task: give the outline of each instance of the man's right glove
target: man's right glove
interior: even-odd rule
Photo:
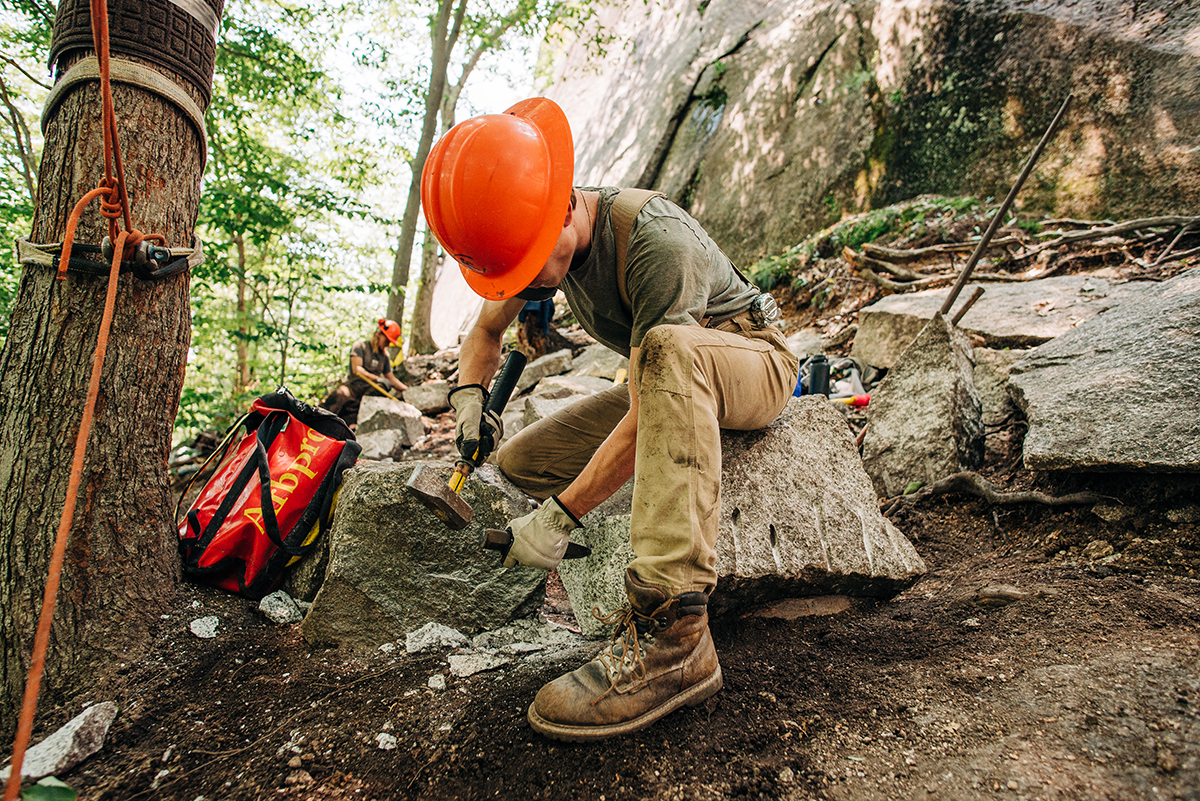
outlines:
[[[503,424],[499,415],[494,412],[485,412],[484,407],[488,398],[487,390],[481,384],[469,384],[455,388],[449,394],[447,399],[456,412],[456,437],[455,442],[461,456],[477,468],[491,453],[503,435]]]
[[[562,505],[557,496],[552,495],[534,512],[511,521],[509,528],[513,536],[513,541],[503,561],[505,567],[515,567],[518,563],[547,570],[555,568],[563,557],[570,542],[571,531],[582,526],[573,514]]]

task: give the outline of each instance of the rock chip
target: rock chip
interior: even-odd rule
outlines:
[[[406,635],[406,651],[411,654],[435,648],[452,647],[457,647],[467,644],[469,641],[467,637],[456,629],[435,622],[431,622]]]
[[[189,626],[192,633],[199,638],[213,638],[217,636],[220,621],[218,617],[214,616],[206,616],[192,621]]]
[[[299,608],[290,596],[282,590],[278,590],[262,598],[258,608],[268,619],[277,624],[287,624],[299,622],[304,618]]]
[[[26,751],[21,767],[21,777],[35,780],[66,773],[100,750],[103,746],[108,731],[118,712],[118,705],[114,702],[103,702],[89,707],[44,740]],[[0,773],[0,780],[7,780],[11,774],[11,767],[5,767]]]
[[[453,654],[448,657],[451,675],[461,678],[469,677],[478,673],[492,670],[510,664],[512,660],[508,657],[499,654],[477,653],[469,653],[467,654]]]

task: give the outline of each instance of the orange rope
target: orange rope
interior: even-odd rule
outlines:
[[[79,491],[113,316],[121,264],[145,238],[154,238],[165,244],[165,237],[158,234],[146,235],[133,228],[120,153],[116,120],[109,77],[108,17],[106,0],[91,0],[93,39],[99,62],[102,103],[102,127],[104,135],[105,174],[98,187],[83,196],[69,215],[64,236],[57,278],[65,278],[76,229],[83,211],[96,198],[101,198],[101,213],[109,222],[109,233],[114,245],[103,314],[101,320],[84,409],[77,437],[64,506],[49,566],[48,577],[17,729],[4,801],[18,801],[22,782],[21,770],[32,730],[68,540]],[[125,230],[118,233],[117,220],[123,216]]]
[[[40,619],[35,638],[32,660],[14,743],[10,774],[4,801],[17,801],[22,786],[21,769],[30,738],[54,613],[68,538],[72,523],[85,460],[87,441],[91,430],[115,304],[122,249],[127,232],[119,232],[109,276],[109,280],[84,411],[75,445],[74,457],[63,511],[51,559]],[[64,256],[68,253],[64,242]]]

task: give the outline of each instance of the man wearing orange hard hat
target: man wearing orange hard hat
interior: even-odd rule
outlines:
[[[631,542],[636,557],[624,577],[629,601],[611,645],[588,664],[542,687],[527,713],[533,729],[553,738],[584,742],[637,731],[681,706],[698,704],[722,688],[721,671],[708,627],[707,600],[717,581],[715,558],[721,475],[720,429],[757,430],[774,420],[793,393],[799,367],[775,321],[775,303],[741,274],[694,219],[659,193],[603,187],[573,187],[573,144],[568,120],[554,101],[533,97],[501,113],[472,118],[451,129],[432,149],[422,176],[422,199],[429,226],[475,292],[488,300],[460,350],[459,385],[452,393],[460,452],[471,460],[480,441],[502,437],[502,421],[484,411],[488,383],[500,363],[503,334],[525,305],[562,289],[578,321],[596,340],[630,359],[629,379],[521,430],[495,453],[495,463],[519,488],[544,501],[536,511],[509,523],[514,537],[503,564],[553,569],[562,558],[580,519],[634,477]]]
[[[395,376],[387,351],[388,345],[399,346],[401,339],[401,328],[395,320],[380,318],[370,336],[351,345],[349,357],[349,372],[340,384],[332,390],[320,406],[338,415],[351,427],[355,427],[362,398],[369,394],[381,395],[383,390],[398,396],[409,388]]]

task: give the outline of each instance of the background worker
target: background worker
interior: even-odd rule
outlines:
[[[776,417],[792,394],[799,365],[773,321],[774,304],[738,272],[693,218],[661,196],[632,211],[613,188],[573,188],[573,144],[565,115],[551,100],[536,98],[518,103],[503,114],[473,118],[450,130],[435,146],[426,165],[421,191],[427,218],[443,247],[457,259],[470,286],[488,300],[460,349],[460,385],[450,395],[457,417],[457,445],[468,459],[481,438],[502,436],[501,421],[483,413],[488,384],[500,361],[503,334],[527,303],[563,290],[578,321],[595,339],[630,358],[629,382],[585,398],[518,433],[495,454],[496,465],[517,485],[544,502],[536,511],[509,523],[515,538],[503,564],[555,568],[581,518],[634,476],[631,541],[636,558],[625,573],[629,606],[613,618],[619,624],[612,644],[591,662],[541,688],[527,714],[534,729],[550,737],[584,742],[639,730],[681,706],[698,704],[722,687],[721,671],[708,627],[707,600],[717,581],[714,550],[720,506],[720,428],[748,430],[765,426]],[[633,216],[622,283],[614,217]]]
[[[409,388],[395,376],[387,350],[388,345],[398,346],[401,340],[401,328],[395,320],[381,318],[377,322],[377,327],[370,336],[355,343],[350,349],[348,374],[338,386],[332,390],[320,406],[338,415],[352,428],[356,427],[361,399],[368,394],[383,395],[368,380],[398,397]]]

